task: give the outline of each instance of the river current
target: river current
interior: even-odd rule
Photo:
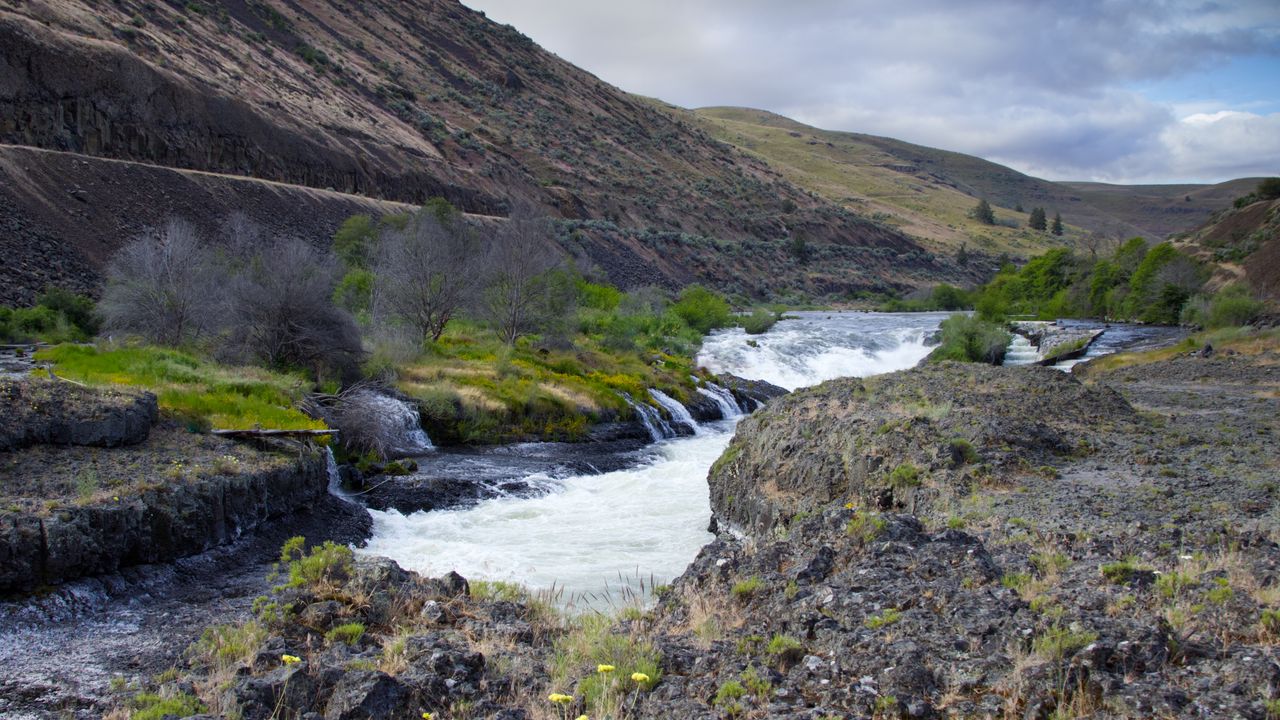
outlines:
[[[364,552],[391,557],[403,566],[433,576],[455,570],[467,578],[519,582],[533,590],[554,592],[561,603],[594,606],[624,603],[681,573],[703,545],[711,540],[707,472],[731,438],[737,419],[701,425],[695,436],[662,440],[648,447],[631,468],[600,474],[530,477],[528,483],[548,490],[537,498],[518,495],[491,499],[464,509],[408,514],[373,511],[374,533]],[[839,377],[870,375],[913,367],[928,353],[927,340],[947,314],[904,314],[800,312],[761,335],[749,336],[740,329],[719,331],[706,339],[698,363],[717,373],[729,373],[794,389]]]

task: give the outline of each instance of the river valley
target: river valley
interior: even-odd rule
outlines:
[[[372,535],[360,554],[388,556],[406,568],[437,577],[454,569],[468,579],[513,581],[551,594],[562,606],[600,608],[629,602],[676,578],[711,539],[707,471],[733,437],[738,418],[698,424],[694,435],[665,438],[645,447],[625,447],[588,460],[571,447],[539,444],[463,452],[441,450],[418,456],[419,476],[437,472],[482,483],[501,492],[461,507],[427,512],[372,511]],[[74,582],[40,597],[0,607],[0,661],[11,669],[0,711],[11,717],[47,717],[63,709],[89,718],[102,708],[114,677],[129,681],[170,668],[204,625],[247,615],[252,598],[270,587],[263,579],[280,540],[295,529],[283,526],[257,540],[170,567],[134,568],[112,577]],[[794,389],[841,377],[863,377],[913,367],[930,351],[930,337],[946,314],[806,313],[781,322],[765,335],[749,336],[736,329],[708,336],[698,361],[709,369]],[[338,515],[364,514],[355,505],[339,503]],[[323,533],[324,517],[311,519],[311,530]],[[353,543],[356,531],[334,536]]]

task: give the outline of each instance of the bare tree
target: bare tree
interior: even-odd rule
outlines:
[[[118,251],[107,266],[105,287],[100,306],[107,330],[136,333],[155,343],[174,346],[197,340],[214,329],[222,286],[210,253],[191,224],[173,217],[164,226],[129,243]]]
[[[481,300],[481,311],[493,325],[504,342],[512,346],[522,336],[535,330],[545,318],[550,287],[550,271],[559,266],[559,258],[552,248],[552,232],[549,220],[536,214],[532,207],[519,206],[514,209],[506,223],[497,228],[490,239],[486,254],[487,278]]]
[[[405,229],[388,231],[381,237],[374,272],[375,277],[373,307],[375,323],[381,325],[401,323],[413,329],[419,344],[425,337],[437,342],[456,312],[461,309],[482,274],[478,244],[469,229],[459,220],[443,222],[430,212],[420,212]]]
[[[255,359],[269,366],[310,368],[317,377],[332,373],[347,376],[356,370],[362,351],[359,331],[349,314],[335,307],[330,300],[339,270],[333,258],[298,239],[284,238],[267,244],[237,268],[230,283],[227,319],[230,336],[229,349],[245,359]]]

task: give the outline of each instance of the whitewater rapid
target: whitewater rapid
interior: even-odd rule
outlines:
[[[405,514],[394,511],[373,511],[374,535],[363,552],[391,557],[403,566],[434,577],[455,570],[467,578],[518,582],[535,591],[557,591],[560,603],[595,607],[626,604],[633,596],[680,575],[702,546],[711,540],[707,471],[730,441],[738,418],[699,425],[695,436],[665,439],[653,444],[634,467],[615,472],[559,478],[537,477],[537,483],[552,490],[539,497],[499,497],[463,509]],[[725,372],[794,389],[842,376],[864,376],[913,367],[929,352],[927,340],[947,314],[805,313],[776,324],[767,334],[749,336],[739,329],[721,331],[705,339],[698,362],[714,372]],[[677,421],[694,422],[669,397],[657,392],[652,398],[669,409]]]

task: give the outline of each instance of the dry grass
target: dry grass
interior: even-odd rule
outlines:
[[[712,642],[724,638],[730,630],[740,628],[745,622],[743,610],[739,603],[730,601],[727,597],[707,591],[695,591],[685,590],[682,595],[682,599],[688,610],[688,618],[682,630],[695,635],[701,648],[709,648]]]

